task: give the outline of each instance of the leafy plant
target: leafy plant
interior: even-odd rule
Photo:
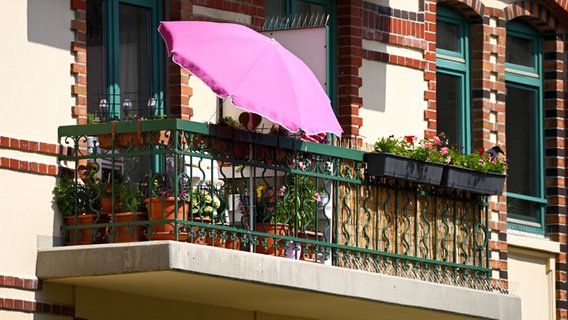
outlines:
[[[244,130],[245,128],[236,120],[230,116],[224,116],[226,117],[222,117],[217,123],[218,125],[232,127],[238,129]]]
[[[439,136],[426,137],[420,140],[415,136],[408,136],[396,138],[392,136],[381,138],[375,143],[375,151],[389,153],[408,157],[419,160],[428,162],[445,164],[468,168],[485,173],[490,172],[501,173],[505,172],[507,165],[506,159],[492,156],[483,150],[464,155],[462,147],[457,148],[449,146],[448,142],[443,134]]]
[[[88,113],[87,116],[87,124],[92,124],[99,123],[100,121],[100,120],[96,115],[92,113]]]
[[[117,212],[138,212],[143,211],[145,207],[143,203],[143,196],[141,191],[139,187],[135,183],[129,182],[124,182],[116,185],[116,195],[117,193],[115,208]]]
[[[290,132],[289,130],[282,126],[274,123],[270,129],[269,134],[273,135],[282,136],[289,136]]]
[[[315,227],[315,222],[318,206],[321,201],[320,195],[313,182],[307,175],[297,174],[287,174],[284,179],[284,183],[276,190],[271,186],[267,186],[263,183],[256,188],[257,196],[257,222],[285,223],[294,224],[301,230],[313,230]],[[309,167],[309,160],[298,163],[298,167],[302,170]]]
[[[221,202],[220,200],[212,189],[212,187],[208,185],[202,186],[194,186],[190,188],[192,189],[186,191],[187,194],[191,194],[191,213],[197,216],[209,218],[215,223],[220,222],[219,216],[217,210],[221,207]]]
[[[53,191],[54,196],[54,200],[58,209],[63,216],[68,216],[99,212],[100,210],[100,202],[94,200],[99,192],[93,184],[84,184],[70,176],[66,175],[62,175],[56,184]]]
[[[77,183],[72,177],[66,176],[62,176],[55,186],[53,191],[54,195],[54,200],[60,213],[64,216],[72,216],[72,215],[84,213],[85,202],[81,200],[85,198],[85,193],[84,186]]]

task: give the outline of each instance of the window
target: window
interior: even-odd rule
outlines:
[[[520,22],[509,22],[507,26],[506,57],[506,127],[507,155],[509,163],[507,190],[508,215],[511,228],[515,229],[544,234],[544,206],[546,202],[544,195],[544,189],[542,109],[542,39],[540,34],[533,28]]]
[[[148,116],[158,113],[163,113],[162,107],[160,67],[158,34],[157,30],[159,18],[158,1],[150,0],[89,0],[87,4],[87,110],[105,120],[120,118],[126,118],[131,115],[139,115]]]
[[[444,133],[452,145],[463,146],[465,152],[470,152],[471,146],[469,92],[469,78],[468,25],[461,15],[450,9],[443,7],[437,7],[437,40],[436,61],[437,67],[436,71],[437,91],[437,128],[438,134]]]
[[[267,20],[288,17],[309,17],[317,15],[322,16],[326,14],[325,1],[321,1],[283,0],[272,0],[265,2],[265,16]]]

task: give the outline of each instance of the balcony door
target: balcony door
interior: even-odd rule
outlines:
[[[161,101],[161,87],[157,28],[159,19],[159,1],[147,0],[89,0],[87,5],[87,96],[88,112],[99,116],[102,120],[123,119],[135,116],[150,116],[157,113],[163,113]]]

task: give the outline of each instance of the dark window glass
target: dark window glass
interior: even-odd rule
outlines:
[[[269,1],[265,1],[265,16],[266,18],[277,17],[281,17],[285,16],[285,4],[284,0],[271,0]]]
[[[461,131],[460,133],[461,116],[460,111],[462,107],[462,91],[463,93],[462,77],[452,75],[439,72],[437,74],[437,122],[438,134],[444,133],[452,145],[462,142]]]
[[[506,43],[507,47],[506,54],[506,62],[513,64],[534,68],[534,62],[533,41],[508,34]]]
[[[437,48],[454,52],[461,53],[460,38],[459,29],[458,25],[449,23],[439,20],[438,19],[436,27],[437,32],[436,37],[436,44]]]
[[[149,9],[125,4],[120,4],[119,9],[119,63],[120,69],[119,84],[121,95],[122,107],[122,111],[124,118],[129,115],[144,114],[146,104],[152,93],[151,81],[152,77],[151,72],[151,17]]]
[[[107,59],[108,43],[106,35],[107,30],[106,25],[106,1],[98,0],[87,1],[87,66],[88,70],[87,75],[88,90],[87,101],[88,105],[87,108],[89,113],[99,114],[99,103],[103,98],[107,102],[108,96],[106,98],[108,85],[107,82]]]
[[[534,89],[522,88],[514,86],[507,86],[506,111],[507,159],[509,159],[509,163],[507,187],[507,192],[522,195],[540,197],[538,183],[535,183],[539,177],[537,170],[539,153],[536,149],[536,139],[538,135],[535,121],[536,117],[536,99],[537,95]],[[533,217],[538,216],[537,206],[525,201],[508,198],[510,209],[509,213]]]
[[[306,1],[296,1],[296,14],[299,15],[312,15],[319,14],[320,16],[324,14],[325,13],[325,9],[323,5],[313,4]]]
[[[272,0],[268,1],[265,1],[265,18],[280,17],[288,17],[293,16],[300,17],[307,16],[309,17],[314,16],[317,14],[320,16],[325,14],[325,9],[324,5],[311,3],[309,1],[293,0]]]

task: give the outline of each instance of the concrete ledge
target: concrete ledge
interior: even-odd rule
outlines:
[[[263,299],[263,290],[285,289],[311,294],[310,299],[323,299],[326,304],[339,298],[364,302],[366,308],[381,310],[388,309],[394,312],[398,309],[412,308],[415,312],[423,312],[422,316],[434,315],[440,319],[467,319],[471,317],[487,319],[521,319],[520,298],[512,296],[373,273],[245,252],[171,241],[153,241],[127,244],[114,244],[60,247],[38,250],[37,276],[44,280],[121,291],[128,276],[164,276],[176,270],[176,281],[181,281],[179,275],[185,275],[189,278],[197,276],[228,281],[224,285],[240,285],[249,289],[248,294],[259,295],[253,299]],[[335,311],[332,304],[329,312],[333,319],[346,312]],[[153,282],[147,279],[147,285],[168,282],[164,279]],[[255,306],[242,304],[234,307],[251,308]],[[135,292],[145,289],[126,286]],[[407,319],[399,314],[396,319]],[[109,277],[116,277],[115,281],[109,281]],[[374,315],[368,314],[369,320]]]

